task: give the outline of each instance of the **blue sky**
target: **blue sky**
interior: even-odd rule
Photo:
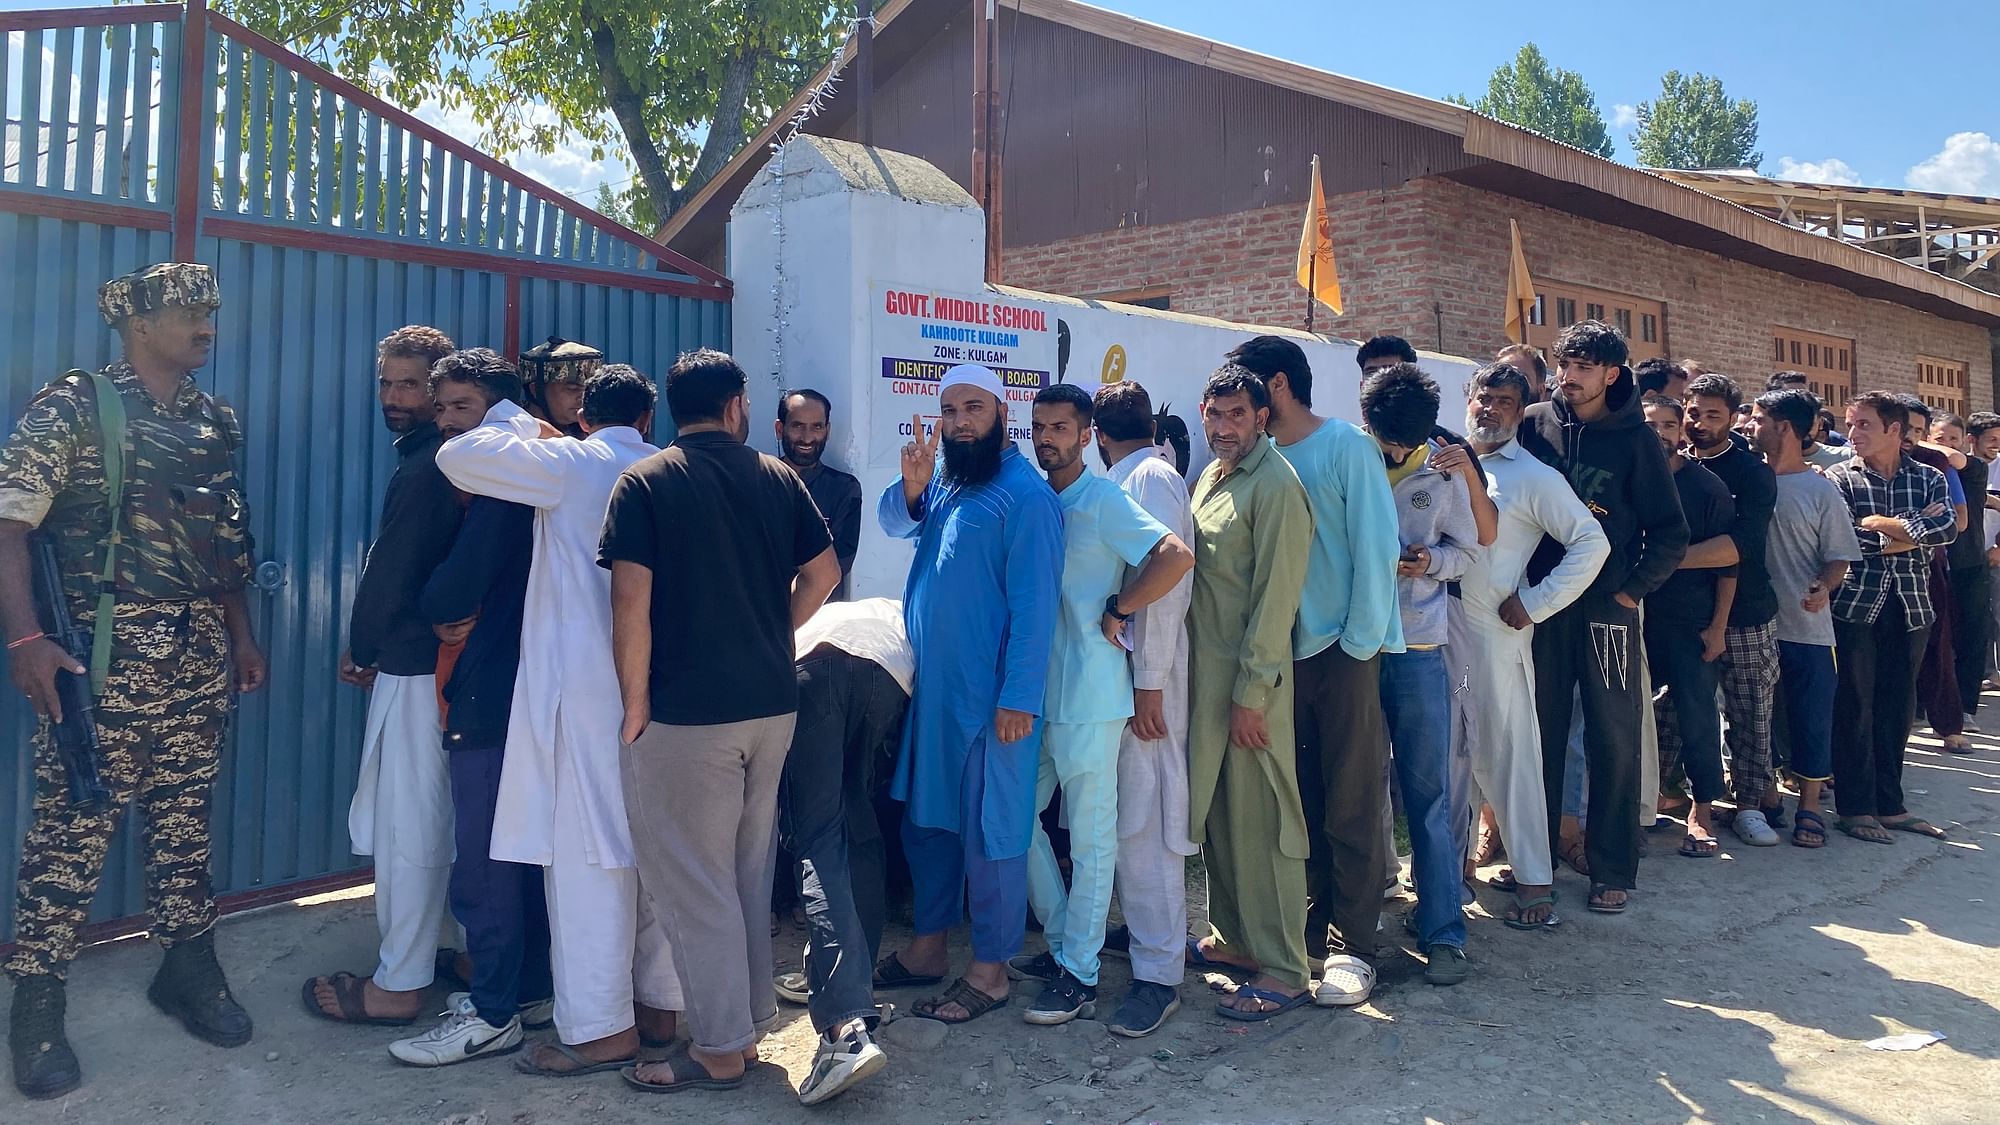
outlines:
[[[1901,7],[1862,0],[1680,0],[1675,4],[1605,5],[1606,16],[1562,18],[1558,9],[1457,0],[1358,3],[1344,0],[1092,0],[1134,16],[1285,59],[1430,96],[1460,93],[1477,98],[1492,70],[1533,39],[1555,65],[1580,72],[1595,92],[1623,160],[1629,160],[1630,107],[1654,95],[1664,70],[1700,71],[1721,78],[1730,95],[1759,103],[1765,175],[2000,196],[2000,91],[1993,46],[2000,41],[2000,0],[1925,0]],[[600,162],[582,145],[514,159],[524,171],[589,202],[599,182],[624,182],[630,174],[615,157]],[[426,105],[417,111],[460,136],[477,136],[471,121]],[[0,0],[0,9],[84,6],[105,0]],[[1918,54],[1936,60],[1920,72],[1907,60]]]
[[[1630,161],[1629,125],[1617,126],[1618,106],[1632,106],[1657,94],[1659,77],[1667,69],[1702,72],[1721,79],[1730,96],[1758,102],[1765,175],[1779,175],[1786,159],[1870,185],[2000,193],[2000,90],[1992,48],[2000,41],[2000,3],[1995,0],[1923,0],[1913,5],[1882,4],[1879,0],[1680,0],[1670,3],[1552,6],[1447,0],[1363,4],[1346,0],[1089,0],[1133,16],[1278,57],[1428,96],[1480,95],[1490,72],[1532,39],[1553,64],[1580,73],[1593,90],[1618,146],[1617,159]],[[1918,71],[1908,60],[1918,55],[1937,60]],[[1931,162],[1913,184],[1911,170]]]

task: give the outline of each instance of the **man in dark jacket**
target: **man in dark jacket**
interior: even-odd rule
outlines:
[[[1640,754],[1639,602],[1674,572],[1687,548],[1688,531],[1663,451],[1643,419],[1623,337],[1600,321],[1588,320],[1566,327],[1552,348],[1557,366],[1556,397],[1527,409],[1519,437],[1524,447],[1566,475],[1576,493],[1603,525],[1612,549],[1596,580],[1579,600],[1536,628],[1533,650],[1552,843],[1559,837],[1566,745],[1573,700],[1580,698],[1587,741],[1589,827],[1584,855],[1592,888],[1587,906],[1598,913],[1622,913],[1636,879],[1639,840]],[[1529,579],[1536,582],[1560,560],[1561,548],[1546,540],[1530,565]]]
[[[425,584],[419,605],[425,621],[447,640],[463,635],[464,645],[443,692],[447,710],[443,741],[449,765],[456,845],[449,886],[452,913],[465,930],[472,971],[468,991],[450,996],[443,1021],[425,1033],[390,1044],[390,1055],[408,1065],[433,1067],[516,1050],[522,1042],[524,1020],[548,1021],[551,990],[547,909],[540,866],[492,860],[490,850],[511,708],[520,664],[521,636],[533,548],[534,508],[478,495],[472,499],[450,553]],[[483,347],[457,352],[440,361],[431,373],[441,433],[447,440],[478,425],[495,403],[520,400],[521,388],[514,366]],[[533,416],[520,416],[524,438],[540,432]],[[523,1014],[523,998],[539,1011]]]
[[[343,1022],[412,1021],[424,1007],[424,992],[431,985],[453,847],[446,762],[440,740],[436,679],[439,643],[417,606],[424,584],[449,551],[462,514],[455,491],[434,464],[441,440],[429,385],[431,365],[454,350],[454,343],[437,328],[409,325],[390,334],[378,346],[376,391],[385,427],[396,436],[397,467],[389,483],[377,534],[353,598],[349,651],[340,660],[340,680],[371,691],[361,766],[349,817],[352,850],[374,858],[376,887],[374,904],[380,937],[378,965],[368,978],[344,972],[309,980],[309,1007],[326,1018]]]

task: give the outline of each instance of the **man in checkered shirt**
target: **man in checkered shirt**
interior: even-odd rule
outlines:
[[[1944,475],[1907,457],[1908,412],[1895,395],[1870,391],[1853,399],[1846,407],[1847,433],[1857,457],[1826,471],[1853,513],[1862,555],[1832,598],[1838,670],[1833,749],[1839,829],[1853,838],[1891,844],[1895,830],[1942,838],[1942,831],[1907,812],[1901,783],[1904,749],[1912,718],[1913,686],[1929,630],[1936,617],[1927,586],[1928,551],[1951,543],[1957,531]]]

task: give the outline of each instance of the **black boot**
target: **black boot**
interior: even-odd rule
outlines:
[[[17,978],[14,991],[9,1038],[16,1087],[29,1098],[42,1099],[58,1097],[77,1089],[81,1082],[80,1066],[64,1032],[66,1005],[65,982],[52,975],[36,975]]]
[[[238,1047],[251,1041],[253,1024],[247,1012],[233,999],[216,957],[212,930],[197,937],[180,942],[167,949],[161,966],[148,991],[148,999],[165,1013],[180,1020],[190,1034],[222,1047]]]

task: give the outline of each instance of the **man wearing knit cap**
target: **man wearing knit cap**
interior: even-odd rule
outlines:
[[[233,998],[216,957],[213,930],[217,914],[210,883],[210,801],[234,694],[262,686],[267,666],[255,640],[244,593],[252,562],[247,513],[234,459],[242,437],[234,413],[199,390],[192,375],[211,358],[220,295],[209,266],[166,262],[109,282],[100,291],[99,312],[121,338],[123,357],[98,374],[68,371],[35,396],[0,454],[0,616],[12,679],[43,720],[34,743],[34,804],[20,864],[15,947],[5,971],[16,980],[9,1036],[16,1086],[30,1098],[58,1097],[81,1084],[80,1066],[64,1034],[65,983],[117,823],[135,796],[145,828],[145,868],[152,933],[167,950],[147,999],[199,1038],[230,1048],[251,1040],[252,1020]],[[30,534],[52,543],[55,574],[71,622],[95,633],[95,648],[72,652],[45,633],[31,582]],[[58,755],[56,726],[66,718],[57,683],[68,675],[88,679],[99,746],[93,770]]]
[[[908,804],[902,836],[914,883],[914,940],[902,951],[883,958],[874,975],[877,989],[937,984],[949,969],[946,935],[962,919],[961,902],[971,900],[973,964],[942,996],[915,1006],[916,1015],[964,1023],[1008,1002],[1007,960],[1019,951],[1025,930],[1027,850],[1032,835],[1042,709],[1064,557],[1062,515],[1056,494],[1009,440],[1006,396],[998,375],[981,365],[959,365],[943,373],[937,426],[926,437],[921,416],[915,416],[902,455],[902,476],[881,493],[877,517],[887,535],[917,541],[905,595],[905,620],[916,663],[916,677],[892,792]]]

